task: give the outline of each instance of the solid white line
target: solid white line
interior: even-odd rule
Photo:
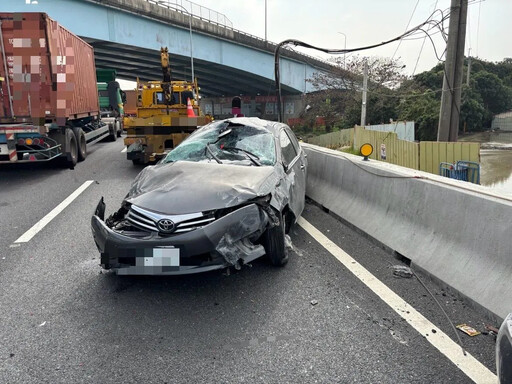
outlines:
[[[123,153],[127,151],[127,147],[123,148],[124,149],[120,152]]]
[[[376,294],[399,315],[403,318],[417,331],[422,335],[436,348],[450,360],[472,380],[476,383],[497,383],[497,379],[496,375],[468,353],[464,356],[460,346],[449,338],[445,333],[427,319],[404,300],[367,270],[354,259],[326,237],[325,235],[304,219],[300,218],[298,221],[299,225],[307,232],[363,283]]]
[[[13,243],[24,243],[29,241],[50,222],[72,202],[90,185],[95,181],[89,180],[85,182],[77,189],[63,201],[33,226]]]

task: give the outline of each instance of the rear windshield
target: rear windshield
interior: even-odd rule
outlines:
[[[248,156],[255,155],[261,165],[274,165],[276,160],[275,144],[273,135],[265,129],[256,127],[236,124],[231,124],[227,122],[214,122],[203,127],[196,131],[167,155],[163,162],[188,161],[217,161],[212,157],[211,152],[223,163],[235,163],[245,165],[253,165]],[[232,148],[237,148],[244,151],[231,150]],[[206,147],[209,142],[209,146],[210,152]],[[249,155],[243,151],[251,152]]]

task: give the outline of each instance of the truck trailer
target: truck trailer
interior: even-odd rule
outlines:
[[[115,141],[116,133],[113,127],[101,121],[93,48],[88,44],[57,23],[44,13],[0,13],[0,98],[0,163],[41,162],[61,158],[66,166],[73,168],[77,162],[85,159],[88,145],[108,137]]]

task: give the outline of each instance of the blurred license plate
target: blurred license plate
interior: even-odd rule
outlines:
[[[153,248],[153,257],[144,257],[144,266],[152,266],[163,267],[180,266],[180,257],[178,248]]]

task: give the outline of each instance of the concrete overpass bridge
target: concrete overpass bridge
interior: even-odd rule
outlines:
[[[116,68],[120,78],[134,80],[137,75],[143,80],[160,79],[161,75],[159,49],[163,46],[167,46],[171,55],[171,64],[175,79],[187,79],[191,77],[191,47],[192,51],[195,76],[198,80],[203,96],[262,95],[274,94],[274,54],[275,44],[218,23],[165,6],[155,1],[135,0],[30,0],[3,0],[0,9],[5,12],[44,12],[74,33],[82,37],[94,47],[97,68]],[[314,90],[308,81],[315,72],[329,70],[329,65],[323,61],[285,49],[282,55],[281,64],[282,91],[284,95],[306,93]],[[192,48],[190,42],[190,26],[192,30]]]

